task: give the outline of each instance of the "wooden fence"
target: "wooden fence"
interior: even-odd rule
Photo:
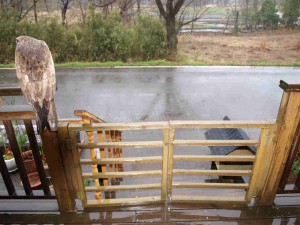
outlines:
[[[144,123],[105,123],[84,111],[80,111],[82,116],[81,121],[62,120],[58,123],[58,132],[43,131],[41,136],[45,153],[50,170],[56,197],[61,211],[75,211],[75,199],[81,199],[85,208],[129,204],[140,204],[157,202],[166,203],[188,203],[195,202],[200,203],[242,203],[247,203],[254,197],[258,205],[272,205],[274,201],[287,160],[298,138],[298,125],[300,121],[300,85],[291,85],[281,82],[280,86],[284,91],[276,122],[270,121],[179,121]],[[178,129],[209,129],[212,128],[238,128],[261,129],[259,140],[198,140],[175,139],[174,136]],[[223,156],[201,155],[180,155],[174,154],[174,147],[179,146],[242,146],[257,146],[257,152],[255,156]],[[226,170],[174,169],[174,163],[183,161],[192,162],[206,161],[225,162],[253,162],[252,170]],[[245,189],[245,195],[241,197],[186,196],[172,194],[175,188]],[[221,183],[174,182],[173,178],[178,175],[191,176],[204,176],[208,175],[225,176],[246,176],[250,178],[248,183],[239,184]],[[160,130],[162,134],[160,140],[126,142],[121,140],[121,131],[141,131],[143,130]],[[161,195],[135,198],[117,198],[113,199],[106,196],[107,192],[130,190],[138,189],[148,190],[159,189]],[[137,157],[122,157],[122,148],[151,148],[161,148],[161,156]],[[150,176],[161,176],[161,182],[148,184],[112,185],[112,182],[124,177],[147,177]],[[161,163],[161,169],[144,171],[123,171],[123,164],[148,164],[151,163]],[[78,149],[89,149],[91,154],[89,159],[81,159]],[[89,142],[85,143],[78,142],[77,132],[84,132],[87,136]],[[84,178],[92,178],[95,186],[84,187]],[[2,120],[9,121],[14,115],[13,111],[2,115]],[[92,171],[82,173],[82,166],[91,165]],[[93,155],[94,149],[99,149],[101,158],[97,158]],[[95,199],[87,199],[87,193],[95,192]]]
[[[0,166],[1,172],[8,194],[9,195],[0,195],[0,199],[36,199],[47,198],[51,199],[56,197],[51,193],[49,186],[49,181],[47,178],[43,164],[39,145],[38,144],[33,125],[32,120],[35,120],[35,115],[31,108],[32,107],[22,107],[7,106],[1,107],[0,114],[0,122],[3,123],[5,131],[8,141],[7,145],[13,153],[13,154],[24,190],[25,191],[25,195],[16,190],[3,157],[0,157]],[[26,137],[29,141],[29,145],[33,155],[34,161],[38,175],[44,195],[34,195],[32,184],[30,184],[29,175],[29,171],[26,171],[22,157],[21,150],[17,139],[16,130],[16,126],[18,126],[17,130],[18,129],[22,129],[26,130]],[[1,156],[4,155],[4,147],[6,146],[1,146]],[[14,125],[15,121],[18,121],[23,124]],[[23,128],[19,127],[23,126]]]
[[[160,141],[118,142],[104,142],[100,141],[91,143],[77,143],[72,151],[75,156],[79,161],[76,171],[78,180],[81,182],[79,190],[81,198],[85,207],[132,204],[140,204],[166,201],[188,203],[194,202],[217,203],[247,203],[254,196],[257,186],[262,184],[258,180],[259,169],[266,150],[265,145],[269,134],[274,125],[274,122],[262,121],[181,121],[172,121],[168,122],[144,123],[111,124],[113,123],[87,125],[77,124],[72,124],[68,125],[69,135],[75,143],[75,134],[80,131],[102,133],[113,130],[131,131],[135,130],[161,130],[163,134]],[[260,140],[175,140],[174,136],[176,129],[207,129],[209,128],[258,128],[262,129]],[[201,155],[174,155],[174,147],[179,146],[250,146],[258,146],[257,156],[223,156]],[[122,148],[161,148],[163,156],[145,157],[112,158],[90,159],[79,159],[77,148],[84,149],[93,149],[97,148],[101,149]],[[181,161],[194,162],[202,161],[233,162],[255,162],[252,170],[197,170],[173,169],[174,162],[183,162]],[[247,191],[243,197],[224,197],[202,196],[190,196],[172,195],[172,188],[202,188],[246,189]],[[82,173],[81,168],[82,165],[100,165],[105,166],[111,164],[147,164],[150,163],[162,163],[162,170],[116,172],[112,171],[106,172],[105,170],[99,173]],[[84,187],[83,182],[84,178],[102,179],[132,177],[136,176],[140,177],[155,176],[161,176],[161,183],[108,186],[105,184],[101,186]],[[225,183],[199,183],[173,182],[173,176],[178,175],[191,175],[202,176],[206,175],[227,176],[249,176],[252,178],[250,182],[245,184]],[[142,190],[145,189],[160,189],[162,195],[136,198],[105,199],[87,200],[86,193],[100,191]]]

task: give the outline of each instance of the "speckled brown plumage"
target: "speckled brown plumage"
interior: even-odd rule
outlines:
[[[40,131],[44,130],[46,126],[50,130],[56,130],[56,115],[54,103],[54,95],[56,91],[56,81],[54,65],[51,53],[46,43],[41,40],[26,36],[21,36],[16,39],[17,44],[15,54],[15,61],[17,77],[18,77],[22,92],[27,102],[32,105],[36,113],[37,124]]]

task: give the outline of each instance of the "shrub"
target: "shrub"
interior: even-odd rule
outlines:
[[[300,11],[300,0],[284,0],[283,7],[283,20],[285,25],[290,28],[294,28],[296,25],[297,21],[299,21]]]
[[[0,8],[0,59],[0,63],[9,63],[14,56],[15,42],[16,36],[17,38],[16,30],[18,23],[18,15],[16,11],[14,9],[10,8]]]
[[[166,55],[166,33],[164,28],[162,24],[157,20],[149,16],[138,16],[136,24],[133,29],[133,38],[132,42],[133,46],[131,49],[131,56],[139,56],[141,59],[146,60],[164,58]]]
[[[277,15],[276,4],[271,0],[265,0],[263,3],[260,13],[260,21],[266,29],[267,28],[272,28],[277,27],[279,20],[279,16]]]
[[[27,35],[45,41],[48,45],[53,57],[54,61],[58,63],[76,61],[128,61],[129,59],[144,60],[160,59],[166,56],[166,46],[165,42],[166,36],[164,28],[159,21],[147,16],[148,17],[139,16],[135,24],[133,25],[124,24],[118,12],[115,12],[104,18],[100,13],[96,13],[90,9],[86,26],[82,27],[78,23],[67,28],[60,23],[57,19],[46,19],[39,21],[39,23],[31,23],[27,21],[18,22],[17,16],[12,9],[11,11],[0,11],[0,38],[1,44],[0,51],[0,63],[14,62],[15,40],[16,36]]]

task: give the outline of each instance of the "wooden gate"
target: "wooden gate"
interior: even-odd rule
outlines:
[[[300,85],[289,85],[281,80],[280,85],[284,91],[276,122],[268,121],[178,121],[146,123],[103,123],[81,124],[66,124],[59,126],[58,136],[61,140],[65,136],[67,148],[73,159],[69,162],[74,164],[74,172],[70,173],[76,176],[75,182],[68,182],[73,184],[72,188],[76,191],[76,196],[82,200],[85,208],[111,205],[118,206],[129,204],[139,204],[159,202],[164,203],[228,203],[232,204],[249,203],[253,197],[258,205],[272,205],[274,201],[277,191],[297,129],[300,119]],[[177,133],[184,129],[210,129],[212,128],[237,128],[260,129],[260,137],[256,140],[197,140],[175,138]],[[257,146],[257,152],[255,156],[229,156],[196,154],[196,155],[175,154],[174,149],[178,146]],[[221,162],[253,162],[252,169],[236,170],[224,169],[220,170],[200,169],[182,169],[174,168],[174,162],[191,162],[208,161]],[[248,183],[210,183],[190,181],[186,182],[177,182],[173,180],[178,176],[249,176]],[[104,139],[104,134],[112,134],[116,131],[131,131],[140,132],[149,130],[160,130],[161,136],[156,140],[121,141],[120,139],[108,138]],[[236,197],[199,195],[180,195],[174,194],[174,189],[198,189],[241,189],[245,191],[243,196]],[[134,148],[156,148],[160,149],[161,154],[157,156],[137,157],[126,157],[115,158],[107,153],[116,152],[121,148],[129,149]],[[107,197],[106,193],[118,191],[137,190],[150,190],[153,189],[159,190],[159,195],[128,198],[124,197],[120,198],[116,195]],[[113,184],[113,180],[130,177],[150,177],[161,177],[160,182],[146,184],[142,183],[127,184],[117,183]],[[162,166],[154,170],[123,171],[116,169],[122,167],[113,165],[136,164],[153,164],[158,163]],[[80,159],[78,149],[98,150],[103,153],[101,158]],[[85,132],[91,137],[98,137],[98,141],[90,138],[88,143],[78,143],[76,137],[77,132]],[[98,184],[88,187],[84,186],[84,180],[89,178],[95,180],[100,179]],[[82,171],[82,166],[90,165],[92,169],[100,166],[101,170]],[[102,193],[97,195],[95,200],[87,198],[89,192]]]
[[[185,203],[195,202],[210,203],[248,203],[256,194],[257,187],[262,183],[259,181],[264,179],[261,173],[265,163],[265,156],[270,155],[267,147],[272,138],[274,123],[267,121],[187,121],[171,121],[169,122],[141,123],[125,123],[121,124],[111,123],[99,123],[87,125],[81,124],[69,124],[68,129],[73,148],[72,151],[76,166],[76,176],[80,182],[79,187],[79,195],[83,203],[84,207],[89,207],[113,205],[117,206],[129,204],[139,204],[161,202],[176,203],[180,202]],[[199,140],[175,139],[174,137],[177,130],[184,129],[208,129],[211,128],[238,128],[261,129],[260,140]],[[203,155],[199,154],[195,155],[184,155],[174,154],[174,147],[178,146],[257,146],[258,148],[256,156],[233,156]],[[206,162],[210,161],[223,162],[254,162],[252,170],[213,170],[207,169],[203,170],[197,169],[173,169],[174,162],[184,162],[182,161],[193,162],[202,161]],[[139,141],[121,142],[116,140],[102,139],[103,134],[113,132],[111,131],[123,131],[161,130],[162,135],[160,140],[152,141]],[[246,190],[244,196],[240,197],[212,196],[199,196],[177,195],[172,194],[174,188],[178,188],[199,189],[203,188],[216,189],[242,189]],[[216,183],[192,182],[173,182],[173,178],[178,175],[191,176],[246,176],[250,177],[250,183]],[[157,148],[161,149],[161,156],[111,158],[107,153],[116,151],[121,148]],[[160,195],[134,198],[117,198],[113,199],[107,198],[105,192],[109,192],[131,190],[147,190],[150,189],[160,189]],[[150,176],[157,176],[161,177],[161,183],[121,185],[113,185],[112,179],[131,177],[147,177]],[[125,164],[150,164],[153,163],[161,163],[161,169],[155,170],[131,171],[118,171],[114,165]],[[96,148],[102,153],[100,158],[84,159],[80,159],[79,152],[77,149],[86,149],[94,151]],[[97,141],[86,143],[78,143],[76,137],[77,132],[86,132],[98,137]],[[102,172],[81,172],[84,165],[96,166],[101,164]],[[85,186],[83,180],[88,178],[105,180],[101,185]],[[95,199],[88,199],[86,195],[90,192],[102,192],[101,198]]]

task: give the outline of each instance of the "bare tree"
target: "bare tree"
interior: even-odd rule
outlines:
[[[133,7],[135,3],[135,0],[120,0],[118,1],[118,5],[120,13],[120,14],[124,21],[129,22],[129,21],[131,17],[134,13],[133,11]]]
[[[38,23],[38,19],[37,8],[37,4],[38,0],[33,0],[33,7],[34,15],[35,23]]]
[[[137,13],[140,14],[141,10],[141,0],[136,0],[137,6]]]
[[[157,6],[159,10],[160,14],[165,21],[165,24],[167,32],[167,45],[169,52],[170,57],[172,57],[176,55],[177,51],[177,46],[178,40],[177,35],[179,31],[179,27],[176,23],[176,16],[179,12],[185,1],[186,0],[167,0],[167,1],[164,6],[162,0],[155,0]]]
[[[110,10],[109,8],[111,7],[111,9],[113,8],[113,4],[117,2],[117,0],[93,0],[92,3],[93,6],[95,7],[102,8],[103,13],[105,16],[105,17],[109,14]]]
[[[61,15],[62,17],[62,23],[65,27],[67,20],[66,22],[66,17],[67,11],[69,7],[69,4],[73,1],[71,0],[60,0]]]
[[[193,0],[155,0],[156,4],[163,19],[164,19],[167,33],[167,46],[169,53],[169,57],[172,58],[177,54],[177,48],[178,40],[177,36],[179,32],[182,27],[198,20],[208,11],[210,7],[205,7],[204,11],[201,7],[202,5],[201,1]],[[187,12],[191,5],[192,7],[193,5],[194,11],[192,16],[187,16]],[[218,1],[214,1],[216,5]]]

